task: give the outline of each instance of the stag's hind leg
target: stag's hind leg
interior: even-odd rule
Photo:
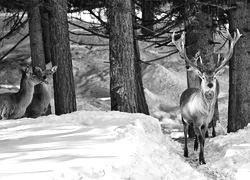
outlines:
[[[188,157],[188,153],[187,140],[188,126],[188,125],[184,120],[182,116],[182,120],[184,127],[184,136],[185,140],[184,149],[184,156],[187,157]]]
[[[216,137],[216,133],[215,129],[216,123],[215,121],[217,120],[213,119],[212,122],[212,136],[215,137]]]
[[[216,137],[216,133],[215,128],[216,124],[216,120],[213,116],[213,118],[209,124],[209,126],[207,127],[211,128],[212,126],[212,137]],[[207,129],[205,137],[208,138],[209,136],[208,130]]]
[[[198,149],[198,137],[199,136],[195,135],[194,147],[194,151],[197,151]]]

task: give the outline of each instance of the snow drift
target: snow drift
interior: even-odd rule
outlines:
[[[164,179],[172,180],[179,179],[205,179],[205,177],[192,168],[181,157],[176,149],[181,149],[180,145],[162,134],[158,120],[152,117],[141,114],[132,114],[117,112],[91,111],[79,111],[74,113],[58,116],[53,115],[46,117],[42,117],[35,119],[30,119],[26,118],[14,121],[12,120],[0,121],[0,141],[1,145],[0,150],[0,180],[21,179],[43,180],[50,179],[59,180],[64,179],[76,180],[83,179],[139,179],[149,180]]]

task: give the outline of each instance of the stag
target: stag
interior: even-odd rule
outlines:
[[[194,150],[196,151],[198,148],[198,138],[200,146],[199,160],[199,164],[206,164],[204,156],[205,135],[208,129],[208,125],[212,119],[214,112],[215,103],[219,93],[219,86],[217,82],[217,77],[221,75],[227,62],[232,56],[234,47],[241,35],[238,29],[234,33],[234,37],[231,36],[227,29],[226,37],[229,42],[228,45],[228,49],[227,53],[224,53],[222,59],[218,65],[212,70],[200,70],[194,62],[190,60],[186,53],[185,44],[185,32],[183,32],[179,40],[175,41],[174,37],[175,35],[175,31],[172,35],[172,42],[176,47],[179,52],[180,56],[187,62],[195,73],[199,76],[201,80],[201,84],[200,88],[189,88],[184,91],[181,95],[180,100],[180,108],[181,116],[184,127],[184,136],[185,140],[184,151],[184,156],[188,158],[187,137],[188,125],[193,126],[196,136],[194,144]],[[199,56],[195,56],[195,58],[202,58]]]

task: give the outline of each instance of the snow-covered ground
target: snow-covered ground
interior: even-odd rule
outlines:
[[[73,67],[76,89],[78,111],[73,113],[59,116],[52,115],[35,119],[24,118],[17,120],[0,121],[0,180],[85,180],[89,179],[112,180],[130,179],[135,180],[218,180],[250,180],[250,126],[235,133],[226,134],[227,120],[228,86],[228,69],[219,79],[221,90],[219,102],[220,123],[217,123],[216,131],[219,136],[206,140],[205,153],[206,165],[198,165],[198,152],[193,152],[193,142],[188,142],[190,158],[183,158],[183,138],[182,125],[180,120],[178,103],[180,94],[186,87],[186,73],[184,61],[176,54],[153,63],[149,66],[143,65],[143,82],[151,116],[140,114],[132,114],[117,112],[110,112],[109,92],[109,69],[108,58],[109,48],[104,46],[90,47],[71,43],[71,49],[73,60]],[[30,63],[30,56],[29,41],[27,40],[12,53],[7,56],[5,60],[0,63],[0,93],[17,91],[20,79],[19,67]],[[169,51],[168,47],[157,48],[149,47],[147,43],[140,42],[141,60],[148,61],[160,57]],[[95,37],[76,36],[70,35],[74,40],[82,44],[86,43],[107,44],[107,40]],[[16,36],[7,43],[2,43],[0,52],[1,56],[16,43]]]
[[[73,113],[59,116],[52,115],[35,119],[30,119],[26,118],[14,121],[10,120],[0,121],[0,180],[15,180],[19,179],[32,180],[69,180],[92,179],[118,180],[123,179],[146,180],[156,180],[160,179],[169,180],[174,180],[187,179],[198,180],[207,179],[206,174],[202,173],[202,169],[210,168],[218,179],[233,179],[242,180],[250,178],[250,127],[228,135],[219,136],[215,138],[207,140],[205,157],[208,164],[200,166],[201,172],[199,169],[190,166],[186,159],[182,155],[183,151],[181,145],[177,142],[172,140],[170,136],[162,133],[159,121],[153,117],[140,114],[132,114],[117,112],[93,111],[78,111]],[[198,159],[198,152],[192,152],[196,154]]]

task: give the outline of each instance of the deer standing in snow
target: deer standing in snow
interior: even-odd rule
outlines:
[[[44,79],[44,82],[40,84],[39,84],[37,92],[34,93],[33,98],[29,106],[27,108],[24,117],[36,118],[40,116],[47,115],[48,115],[47,111],[51,100],[51,89],[49,83],[50,80],[52,79],[53,75],[57,70],[57,66],[55,66],[50,69],[47,69],[43,71],[41,71],[39,67],[39,69],[34,69],[34,73],[38,74],[36,75]]]
[[[234,35],[233,39],[227,29],[226,39],[229,40],[229,45],[228,52],[223,55],[223,59],[213,70],[205,71],[204,72],[199,69],[196,64],[191,61],[188,57],[186,53],[185,46],[185,33],[182,34],[180,39],[176,41],[174,40],[175,31],[172,35],[172,43],[175,45],[179,52],[181,57],[190,65],[194,72],[199,76],[201,80],[201,84],[200,88],[189,88],[184,91],[181,95],[180,102],[180,108],[182,120],[184,127],[184,136],[185,140],[184,151],[184,156],[188,158],[187,137],[188,125],[193,126],[196,136],[194,144],[194,150],[198,150],[198,138],[200,143],[199,164],[206,164],[204,156],[205,134],[208,128],[208,124],[212,119],[214,112],[214,108],[219,92],[219,88],[217,84],[217,77],[221,75],[228,60],[232,57],[233,51],[234,46],[240,37],[241,35],[238,29]]]
[[[0,112],[1,118],[2,120],[7,119],[14,119],[21,118],[24,114],[28,105],[29,105],[32,99],[34,91],[34,86],[38,84],[43,82],[43,79],[33,74],[31,69],[28,65],[23,71],[22,69],[22,76],[20,84],[20,88],[18,92],[14,93],[8,93],[0,94]],[[37,71],[41,71],[41,69],[37,67]]]

